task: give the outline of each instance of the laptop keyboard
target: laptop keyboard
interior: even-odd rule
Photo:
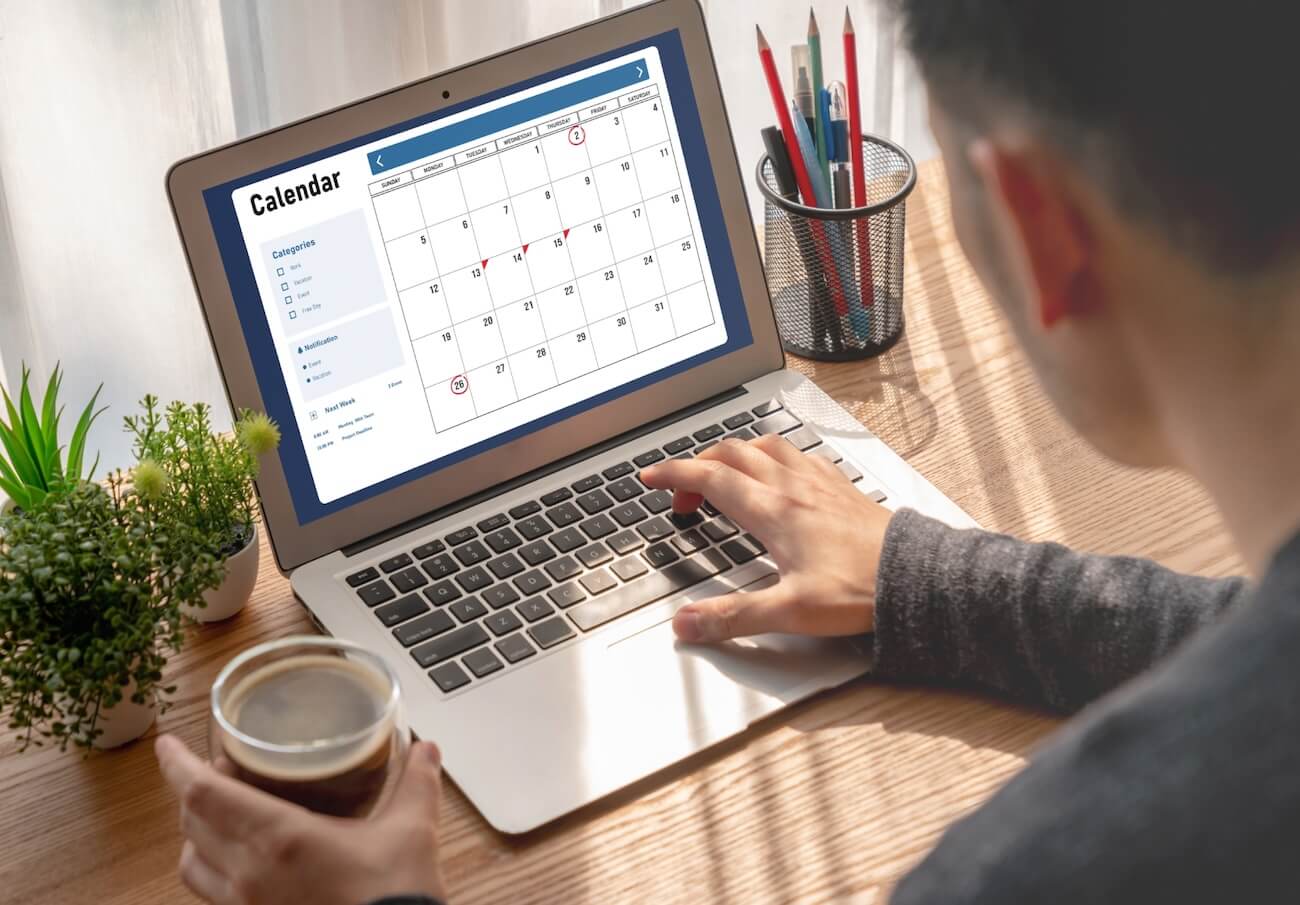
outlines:
[[[669,457],[690,457],[728,437],[747,439],[766,434],[782,434],[802,451],[827,458],[855,483],[863,474],[774,399],[563,486],[345,576],[346,583],[445,694],[515,665],[605,624],[751,560],[767,552],[754,536],[744,532],[707,502],[689,516],[671,513],[671,492],[646,488],[637,477],[638,470]],[[876,489],[871,498],[883,502],[886,494]]]

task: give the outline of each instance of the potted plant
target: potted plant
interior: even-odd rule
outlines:
[[[0,711],[7,714],[9,727],[19,731],[19,750],[49,739],[60,746],[113,748],[142,735],[152,724],[159,706],[160,681],[168,653],[179,649],[182,639],[181,608],[201,601],[204,591],[220,582],[223,567],[210,551],[211,539],[189,525],[163,523],[144,497],[130,489],[120,472],[111,477],[106,488],[88,481],[51,493],[0,518]]]
[[[0,419],[0,489],[9,498],[4,508],[31,508],[53,492],[59,492],[90,478],[98,464],[98,459],[82,474],[86,437],[91,425],[104,409],[94,410],[99,388],[83,410],[74,428],[64,462],[64,448],[58,443],[58,430],[63,411],[57,402],[62,380],[60,369],[56,366],[47,385],[39,410],[32,396],[29,384],[30,370],[24,365],[17,404],[1,386],[8,421]]]
[[[233,434],[217,434],[212,431],[209,407],[202,403],[171,402],[164,410],[152,394],[141,401],[142,414],[125,418],[126,429],[134,435],[137,460],[133,482],[167,524],[188,524],[213,540],[212,553],[227,567],[224,582],[206,593],[201,604],[183,606],[183,613],[202,622],[225,620],[241,610],[252,594],[259,569],[258,518],[253,482],[259,472],[258,457],[275,450],[281,438],[277,425],[265,414],[242,411],[236,421]]]

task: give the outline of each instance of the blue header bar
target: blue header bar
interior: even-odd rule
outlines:
[[[408,164],[487,135],[506,130],[521,123],[574,107],[584,101],[612,93],[621,88],[648,80],[648,69],[643,58],[579,80],[455,123],[442,129],[423,134],[369,153],[367,157],[373,176],[389,172]]]

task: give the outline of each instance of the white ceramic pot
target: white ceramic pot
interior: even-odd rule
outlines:
[[[95,726],[104,731],[93,742],[96,749],[110,749],[120,747],[144,735],[153,724],[157,714],[157,702],[151,695],[144,704],[138,704],[130,700],[131,695],[135,693],[136,685],[133,680],[124,690],[123,699],[116,705],[101,712]]]
[[[204,593],[205,607],[183,607],[182,612],[200,622],[207,623],[225,620],[239,613],[251,597],[259,573],[260,552],[258,527],[254,524],[251,538],[242,550],[228,558],[226,576],[221,585]]]

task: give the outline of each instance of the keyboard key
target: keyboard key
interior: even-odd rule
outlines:
[[[611,559],[612,555],[608,548],[599,542],[595,542],[577,551],[576,556],[586,568],[594,568]]]
[[[690,528],[696,527],[703,522],[703,517],[698,511],[687,513],[672,513],[669,517],[674,526],[679,530],[684,530]]]
[[[464,543],[477,536],[477,530],[471,526],[467,526],[445,536],[446,543],[451,546],[455,546]]]
[[[643,546],[645,542],[637,532],[630,530],[623,530],[609,538],[606,542],[613,551],[621,555]]]
[[[696,448],[695,452],[697,455],[714,446],[718,445],[719,441],[715,439],[701,444]]]
[[[753,408],[752,411],[756,417],[761,418],[766,416],[783,408],[782,404],[777,399],[771,399]]]
[[[716,549],[708,549],[688,559],[679,561],[616,589],[609,593],[574,606],[566,612],[582,630],[589,631],[611,620],[694,585],[729,568],[731,564]]]
[[[681,437],[681,438],[671,441],[663,446],[663,449],[668,455],[673,456],[690,449],[694,444],[692,437]]]
[[[509,515],[516,520],[522,519],[535,514],[541,510],[540,504],[535,501],[527,501],[508,510]]]
[[[525,540],[534,540],[554,530],[550,523],[540,515],[534,515],[518,522],[516,527]]]
[[[718,509],[706,499],[702,501],[700,508],[704,515],[711,517],[717,517],[720,513]]]
[[[544,506],[551,507],[571,498],[574,493],[567,488],[561,487],[556,490],[546,494],[540,498],[541,502]]]
[[[504,638],[494,645],[499,653],[510,663],[515,663],[535,654],[535,650],[520,633]]]
[[[508,526],[487,534],[482,540],[496,553],[500,554],[519,546],[522,542],[518,534]]]
[[[360,588],[357,593],[361,600],[368,606],[373,607],[393,599],[396,595],[386,582],[380,580]]]
[[[434,540],[416,547],[412,552],[416,558],[423,560],[442,552],[447,548],[441,540]]]
[[[748,441],[756,438],[757,435],[748,427],[744,427],[729,434],[723,439],[734,439],[742,441]]]
[[[701,529],[708,538],[715,542],[720,542],[736,534],[738,530],[734,523],[723,516],[703,524]]]
[[[700,444],[718,437],[724,433],[723,427],[718,424],[712,424],[696,431],[693,434],[694,439]]]
[[[650,513],[655,514],[665,511],[671,508],[672,500],[672,493],[666,490],[655,490],[646,494],[640,498],[639,503],[647,509]]]
[[[643,468],[660,461],[666,457],[661,450],[654,448],[634,457],[632,462],[639,468]]]
[[[436,636],[453,628],[455,624],[448,614],[442,610],[435,610],[401,625],[393,630],[393,635],[404,647],[408,647]]]
[[[430,577],[436,581],[459,571],[459,566],[451,556],[446,554],[439,554],[422,563],[422,567]]]
[[[567,553],[584,545],[588,542],[584,534],[575,527],[571,526],[555,534],[549,539],[551,544],[562,553]]]
[[[589,516],[613,506],[613,501],[603,489],[597,489],[577,498],[576,502]]]
[[[475,564],[490,558],[491,553],[481,542],[474,540],[461,545],[453,551],[454,555],[462,564],[467,566]]]
[[[416,567],[410,567],[392,575],[389,580],[399,593],[408,593],[428,584],[428,580],[422,572]]]
[[[469,676],[455,663],[449,663],[429,671],[430,677],[445,694],[462,687],[470,682]]]
[[[647,518],[644,509],[635,502],[630,502],[616,507],[609,513],[620,526],[627,527]]]
[[[605,469],[602,474],[606,481],[612,481],[630,474],[636,469],[628,462],[622,462]]]
[[[545,567],[546,571],[555,582],[562,582],[574,577],[583,571],[582,567],[573,556],[566,555],[559,559],[549,563]]]
[[[842,457],[835,448],[823,442],[823,444],[811,450],[809,454],[820,456],[834,463],[842,462]]]
[[[582,512],[571,503],[566,503],[548,510],[545,516],[558,528],[562,528],[581,520],[583,516]]]
[[[533,623],[550,615],[555,612],[554,607],[541,596],[529,597],[514,608],[527,623]]]
[[[739,565],[749,561],[760,555],[758,550],[749,544],[742,538],[736,538],[723,543],[720,548],[733,562]]]
[[[820,444],[822,440],[817,434],[807,427],[802,427],[786,435],[786,438],[797,448],[802,451],[807,451]]]
[[[570,582],[550,589],[547,593],[548,598],[557,606],[561,608],[566,608],[586,599],[587,595],[577,583]]]
[[[544,541],[538,540],[522,546],[519,551],[520,556],[531,566],[535,566],[553,558],[557,555],[554,549]]]
[[[522,627],[522,623],[512,609],[508,609],[490,614],[482,621],[496,637],[501,637]]]
[[[562,617],[557,616],[551,619],[532,626],[527,631],[537,645],[544,649],[551,647],[571,637],[575,634]]]
[[[514,553],[507,553],[488,561],[487,567],[498,580],[503,580],[521,572],[525,569],[524,565]]]
[[[802,426],[801,422],[787,411],[780,411],[759,420],[753,424],[751,429],[758,435],[779,434]]]
[[[887,499],[887,495],[883,490],[875,489],[866,494],[871,501],[878,503],[884,503]]]
[[[488,610],[477,596],[470,596],[452,603],[448,608],[461,623],[469,623],[487,614]]]
[[[658,569],[677,561],[680,557],[670,544],[665,542],[661,542],[652,545],[645,550],[641,554],[650,565]]]
[[[616,502],[624,502],[644,493],[645,488],[640,481],[629,476],[609,485],[606,490]]]
[[[514,578],[514,584],[522,594],[529,595],[541,592],[551,585],[550,581],[540,569],[534,569]]]
[[[466,652],[488,641],[490,637],[479,623],[472,623],[443,634],[410,650],[412,656],[421,667],[429,667]]]
[[[481,678],[503,668],[501,661],[487,648],[483,648],[466,655],[461,662],[477,677]]]
[[[691,528],[681,533],[672,539],[671,543],[683,556],[687,556],[708,546],[708,540],[697,528]]]
[[[493,579],[482,566],[475,566],[470,569],[455,576],[455,581],[467,592],[474,592],[482,589],[493,583]]]
[[[435,606],[441,607],[461,597],[463,592],[450,580],[443,580],[424,590],[425,597]]]
[[[850,481],[855,482],[862,479],[863,475],[854,465],[846,460],[842,460],[835,465]]]
[[[509,523],[509,517],[504,513],[499,513],[486,518],[476,523],[477,530],[484,533],[495,531],[505,526]]]
[[[479,594],[483,600],[495,610],[500,609],[521,599],[514,587],[507,583],[491,586]]]
[[[652,543],[675,533],[672,523],[662,516],[658,516],[637,526],[636,531],[648,541]]]
[[[630,556],[616,562],[611,566],[611,570],[623,581],[630,581],[647,573],[650,569],[640,557]]]
[[[756,536],[751,533],[745,533],[743,536],[743,540],[760,553],[763,554],[767,552],[767,548],[765,546]]]
[[[412,561],[411,557],[404,552],[383,561],[379,564],[379,568],[386,574],[390,573],[410,565]]]
[[[594,597],[617,586],[618,582],[604,568],[588,573],[581,578],[580,582],[585,590]]]
[[[575,493],[585,493],[601,485],[604,482],[600,475],[593,474],[573,482],[570,486]]]
[[[346,580],[349,585],[354,588],[358,587],[379,578],[381,574],[373,567],[369,567],[347,576]]]
[[[579,526],[586,535],[593,540],[599,539],[615,532],[619,529],[608,516],[601,514],[583,521]]]
[[[723,420],[723,424],[726,429],[734,431],[753,421],[754,417],[749,412],[741,412]]]
[[[428,606],[417,594],[411,594],[377,608],[375,614],[385,626],[391,627],[428,611]]]

